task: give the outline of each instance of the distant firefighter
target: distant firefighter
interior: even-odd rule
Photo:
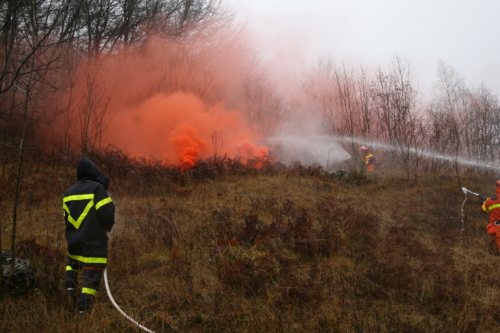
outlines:
[[[483,202],[480,208],[483,213],[489,214],[489,223],[486,227],[487,233],[493,236],[495,236],[495,240],[497,245],[499,254],[500,254],[500,180],[496,180],[497,185],[496,190],[496,196],[487,198],[482,196]]]
[[[374,171],[375,169],[375,158],[373,154],[369,152],[369,150],[366,146],[362,146],[361,149],[364,154],[362,161],[364,163],[366,172],[367,171]]]

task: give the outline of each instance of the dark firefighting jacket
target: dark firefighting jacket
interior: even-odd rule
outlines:
[[[81,262],[84,266],[93,267],[105,267],[107,262],[107,254],[108,238],[106,232],[111,230],[115,222],[114,218],[115,212],[115,208],[114,204],[106,191],[109,183],[108,178],[102,175],[97,167],[88,158],[83,158],[79,163],[77,167],[77,176],[78,182],[74,185],[64,194],[63,203],[64,214],[66,225],[65,235],[68,243],[68,255],[73,260]]]

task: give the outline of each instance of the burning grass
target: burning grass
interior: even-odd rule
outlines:
[[[113,296],[125,312],[155,332],[230,332],[241,331],[264,332],[445,332],[497,332],[500,328],[499,258],[490,252],[490,238],[484,234],[485,218],[478,213],[479,203],[470,198],[466,206],[467,234],[462,234],[460,210],[464,195],[453,179],[437,176],[416,183],[397,176],[359,174],[352,183],[341,183],[316,168],[296,167],[279,171],[271,166],[255,169],[229,159],[204,161],[186,173],[153,161],[142,164],[116,152],[95,157],[96,162],[111,178],[110,192],[117,206],[117,223],[111,235],[108,275]],[[0,307],[0,331],[11,332],[102,332],[106,331],[137,332],[136,328],[117,312],[106,297],[103,283],[99,302],[92,312],[82,317],[65,312],[62,292],[64,240],[60,208],[60,196],[73,181],[73,170],[66,164],[29,165],[25,178],[33,193],[23,198],[19,228],[18,255],[31,259],[36,272],[36,286],[26,295],[17,298],[4,294]],[[48,179],[59,179],[50,188],[36,177],[35,168]],[[8,229],[8,220],[2,220],[2,229]],[[9,234],[3,232],[5,246]]]

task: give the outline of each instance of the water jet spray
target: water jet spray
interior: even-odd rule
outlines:
[[[409,153],[425,157],[458,164],[462,166],[467,166],[500,171],[498,164],[494,161],[489,162],[485,161],[469,159],[458,156],[453,156],[421,148],[412,147],[408,149]],[[349,136],[327,135],[310,135],[308,136],[301,137],[301,139],[305,138],[309,141],[320,142],[326,144],[342,142],[345,143],[352,143],[369,146],[376,149],[380,149],[388,151],[399,151],[403,148],[398,146]],[[297,136],[289,135],[287,136],[274,137],[266,139],[266,144],[271,144],[274,142],[283,142],[296,139]],[[350,155],[346,152],[347,156],[344,160],[350,159]],[[325,152],[322,156],[326,156]]]
[[[268,138],[262,140],[262,144],[267,146],[272,154],[280,162],[286,164],[290,164],[294,162],[300,162],[304,165],[309,165],[317,163],[326,168],[332,165],[339,164],[351,158],[350,154],[330,136],[312,135],[287,135]]]

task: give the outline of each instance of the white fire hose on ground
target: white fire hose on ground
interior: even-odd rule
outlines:
[[[137,326],[145,331],[150,333],[154,333],[154,332],[143,326],[133,319],[120,309],[120,308],[114,300],[111,294],[110,289],[108,283],[106,267],[104,270],[104,278],[106,290],[109,298],[114,307],[126,318]]]
[[[103,273],[104,277],[104,280],[107,294],[111,302],[116,309],[127,319],[136,325],[143,330],[149,333],[155,333],[155,332],[143,326],[129,316],[123,311],[121,309],[117,304],[114,299],[110,291],[107,275],[107,269],[105,268]],[[110,240],[112,236],[112,232],[108,232],[107,234],[108,240]]]

